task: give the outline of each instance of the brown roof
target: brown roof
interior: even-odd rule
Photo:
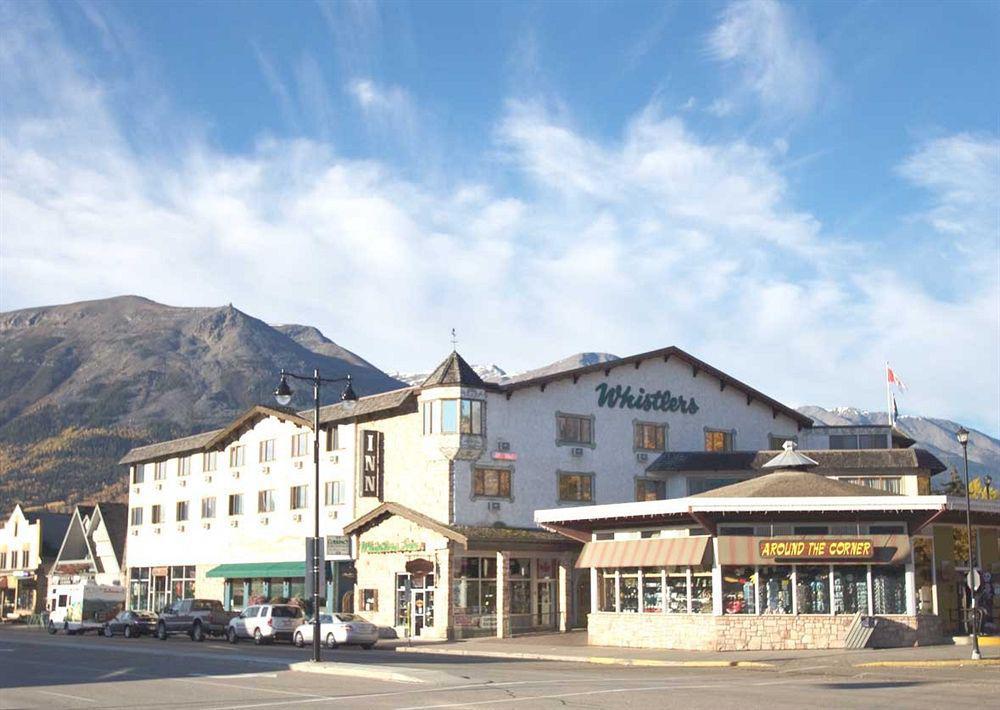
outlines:
[[[411,397],[415,397],[420,389],[416,387],[409,387],[359,398],[351,410],[342,403],[325,406],[320,408],[320,424],[351,419],[395,409],[404,405]],[[307,412],[301,412],[303,416],[312,416]]]
[[[917,448],[900,449],[826,450],[799,450],[798,453],[808,456],[819,464],[812,472],[831,474],[839,471],[876,473],[881,470],[925,470],[932,474],[946,470],[946,466],[930,452]],[[747,471],[760,470],[766,462],[778,455],[779,451],[759,451],[713,452],[664,452],[646,468],[646,472],[705,471]]]
[[[755,400],[771,407],[774,413],[781,413],[797,422],[803,427],[812,427],[814,422],[812,418],[797,411],[777,401],[693,356],[677,347],[669,347],[605,362],[593,364],[527,379],[515,381],[499,385],[499,390],[509,392],[527,387],[543,385],[550,382],[567,378],[576,378],[582,375],[602,371],[609,372],[613,369],[627,365],[634,365],[643,361],[662,358],[665,362],[674,357],[689,364],[692,368],[692,374],[705,373],[719,380],[723,386],[731,386],[741,391],[747,396],[748,404]]]
[[[469,364],[454,350],[426,379],[421,386],[425,388],[447,385],[458,385],[478,388],[482,389],[486,387],[485,383]]]
[[[311,420],[288,408],[258,404],[252,407],[226,427],[221,430],[212,438],[205,442],[204,448],[211,449],[227,442],[232,438],[237,438],[243,428],[251,426],[258,420],[269,417],[275,417],[282,421],[290,421],[300,426],[311,427]]]
[[[788,498],[883,496],[896,494],[885,491],[839,481],[816,473],[803,471],[779,471],[704,492],[689,497],[708,498],[769,498],[773,497]]]
[[[128,528],[128,505],[124,503],[102,502],[96,506],[99,510],[120,566],[124,566],[125,547]]]
[[[130,464],[164,458],[186,452],[202,450],[205,444],[224,430],[217,429],[211,431],[200,433],[177,439],[147,445],[134,448],[127,453],[119,462],[119,464]]]

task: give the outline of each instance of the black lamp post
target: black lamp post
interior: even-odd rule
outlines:
[[[978,637],[976,610],[976,592],[972,583],[975,578],[975,569],[973,565],[973,542],[971,520],[971,509],[969,485],[968,454],[967,450],[969,438],[969,431],[962,426],[956,434],[956,438],[963,448],[965,472],[966,521],[968,548],[968,564],[969,570],[967,578],[971,602],[970,607],[972,623],[972,660],[981,660]]]
[[[278,388],[273,392],[278,405],[287,406],[291,401],[293,393],[286,378],[292,378],[313,383],[314,402],[314,449],[313,453],[314,465],[314,535],[311,556],[312,566],[307,573],[312,575],[313,585],[312,603],[313,609],[313,662],[321,662],[320,592],[321,566],[324,562],[320,557],[320,467],[319,463],[320,455],[320,391],[323,384],[346,382],[340,398],[348,411],[352,411],[357,398],[352,386],[350,375],[334,378],[324,378],[320,376],[319,369],[315,369],[312,376],[299,375],[281,370]]]
[[[991,496],[991,492],[992,478],[989,474],[984,477],[984,482],[986,490],[986,500],[992,500]]]

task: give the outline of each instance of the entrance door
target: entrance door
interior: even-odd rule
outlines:
[[[434,627],[434,575],[414,576],[410,578],[410,610],[411,634],[416,637],[421,635],[423,631]]]
[[[577,574],[574,590],[574,621],[573,626],[578,628],[587,626],[588,617],[591,607],[591,594],[589,570],[583,570],[584,573]]]
[[[544,628],[548,627],[553,629],[556,625],[556,611],[554,587],[555,583],[550,580],[537,582],[536,611],[535,626]]]
[[[169,594],[166,575],[155,575],[152,580],[152,585],[153,589],[152,596],[152,603],[151,610],[158,613],[166,606],[169,601]]]

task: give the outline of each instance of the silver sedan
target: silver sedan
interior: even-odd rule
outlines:
[[[332,649],[344,645],[357,645],[367,650],[375,646],[379,637],[378,627],[360,616],[349,613],[320,614],[320,637],[327,647]],[[292,640],[296,646],[302,647],[313,642],[314,623],[310,620],[297,627]]]

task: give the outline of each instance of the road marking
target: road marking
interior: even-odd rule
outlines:
[[[97,702],[94,699],[85,697],[51,691],[34,689],[39,693],[64,698],[87,702]]]
[[[192,679],[194,678],[163,678],[163,680],[213,686],[239,690],[246,690],[251,689],[258,692],[265,692],[318,700],[331,700],[338,698],[335,696],[324,696],[313,693],[305,693],[274,689],[257,686],[235,685]],[[293,702],[301,702],[299,701],[290,701]]]
[[[220,679],[254,678],[276,678],[278,673],[265,673],[250,673],[228,674],[214,674],[192,673],[188,675],[191,677],[201,678]]]

